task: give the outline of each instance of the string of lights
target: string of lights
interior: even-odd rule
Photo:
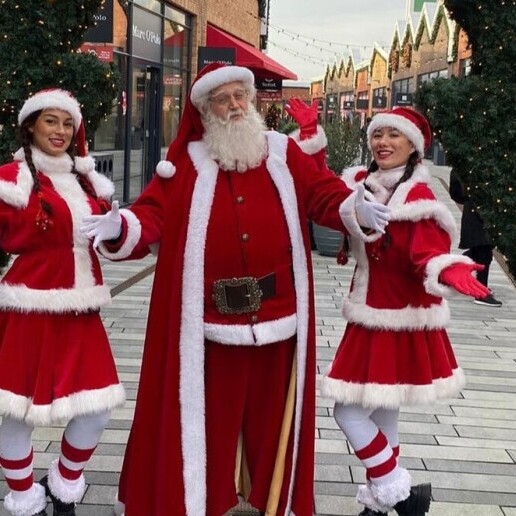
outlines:
[[[293,40],[299,41],[307,46],[310,46],[324,51],[333,52],[335,51],[322,45],[327,45],[330,47],[340,47],[349,50],[356,48],[366,50],[375,48],[375,45],[369,45],[337,42],[333,41],[323,40],[293,32],[270,23],[268,25],[269,29],[272,29],[279,34],[283,34],[289,37]],[[391,46],[380,46],[384,49],[389,49]]]
[[[303,53],[293,49],[284,46],[277,43],[273,40],[269,38],[268,43],[274,47],[295,57],[303,60],[312,64],[320,65],[323,64],[323,61],[327,61],[331,58],[324,58],[320,56],[319,57]],[[337,61],[346,57],[341,53],[333,53],[331,57],[332,57]]]

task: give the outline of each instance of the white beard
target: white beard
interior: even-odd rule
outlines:
[[[266,156],[266,141],[265,134],[266,126],[253,104],[249,104],[247,114],[240,110],[236,112],[243,116],[234,120],[229,117],[224,121],[209,111],[203,118],[203,123],[205,130],[203,138],[210,151],[210,155],[219,165],[223,170],[234,170],[241,172],[257,167]]]

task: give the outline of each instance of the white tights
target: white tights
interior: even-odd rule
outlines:
[[[344,405],[336,402],[334,409],[334,417],[338,425],[345,434],[347,438],[354,450],[359,450],[366,447],[375,437],[379,430],[386,436],[390,446],[394,449],[399,447],[398,423],[399,413],[399,409],[386,409],[382,408],[372,409],[365,408],[357,405]]]
[[[22,508],[26,500],[28,505],[34,502],[32,447],[32,434],[34,426],[25,422],[3,416],[0,428],[0,461],[5,478],[10,489],[9,500],[10,507]],[[86,464],[98,443],[104,429],[110,419],[110,412],[106,411],[99,414],[95,414],[75,417],[68,424],[63,435],[59,460],[53,469],[56,475],[65,473],[68,478],[63,479],[63,484],[66,488],[71,479],[72,483],[80,477]],[[75,492],[71,491],[71,498],[75,497]]]

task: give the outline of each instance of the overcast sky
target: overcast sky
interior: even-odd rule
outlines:
[[[338,62],[340,57],[348,55],[348,49],[359,47],[362,57],[370,56],[372,47],[375,41],[381,45],[390,46],[397,20],[404,20],[406,16],[406,0],[314,0],[310,1],[294,0],[270,0],[269,34],[268,55],[298,75],[299,80],[306,81],[323,74],[328,63]]]

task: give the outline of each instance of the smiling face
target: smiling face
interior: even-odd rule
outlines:
[[[412,152],[416,149],[409,139],[401,132],[397,129],[390,127],[382,127],[375,130],[371,137],[371,148],[374,159],[380,169],[387,170],[402,166],[406,164]]]
[[[70,146],[73,138],[74,130],[73,120],[70,114],[66,111],[58,109],[44,109],[29,130],[32,135],[32,143],[43,152],[56,157],[65,153]]]

